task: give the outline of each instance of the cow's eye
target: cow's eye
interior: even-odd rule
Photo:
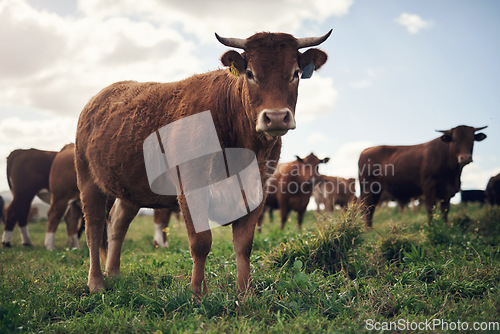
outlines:
[[[293,74],[293,76],[291,80],[291,82],[292,82],[298,79],[299,77],[299,70],[296,70]]]
[[[253,81],[254,77],[253,72],[251,70],[247,70],[246,73],[246,75],[248,79],[252,79]]]

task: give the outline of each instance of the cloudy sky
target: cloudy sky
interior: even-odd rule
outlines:
[[[321,171],[326,174],[349,177],[357,175],[357,160],[362,149],[379,144],[414,144],[426,142],[439,136],[435,131],[463,124],[477,127],[487,125],[487,139],[474,145],[474,162],[463,169],[462,182],[463,189],[484,188],[489,178],[500,171],[500,55],[500,3],[494,1],[426,0],[416,1],[322,0],[190,1],[164,0],[0,0],[0,157],[0,191],[8,189],[5,173],[5,159],[12,150],[19,148],[58,150],[74,139],[77,118],[85,103],[102,88],[119,80],[158,81],[166,82],[185,78],[193,74],[220,68],[219,57],[228,49],[214,39],[214,31],[224,36],[245,38],[259,31],[275,31],[292,33],[297,37],[321,35],[333,28],[335,33],[320,47],[330,55],[327,64],[310,79],[300,81],[296,129],[285,135],[282,161],[292,160],[296,154],[303,157],[313,151],[320,157],[328,156],[332,159]]]

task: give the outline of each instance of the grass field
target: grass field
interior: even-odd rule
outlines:
[[[21,247],[18,227],[14,235],[12,249],[0,249],[0,332],[89,333],[174,333],[181,332],[218,333],[222,332],[247,333],[364,332],[378,324],[377,332],[391,321],[414,332],[426,332],[430,329],[411,327],[438,320],[448,322],[448,328],[466,323],[470,332],[475,322],[490,330],[500,321],[500,208],[456,205],[452,207],[448,227],[436,216],[435,225],[427,227],[425,211],[400,213],[394,208],[380,209],[376,212],[373,231],[365,231],[357,211],[353,210],[344,215],[320,216],[308,211],[302,234],[298,233],[294,213],[284,232],[280,231],[278,222],[265,221],[262,234],[256,234],[252,256],[253,294],[243,300],[238,297],[235,283],[236,269],[230,228],[213,229],[214,239],[206,270],[210,292],[203,298],[192,298],[189,288],[192,264],[184,224],[173,220],[169,229],[169,248],[155,250],[152,245],[153,226],[152,217],[140,216],[132,223],[123,248],[121,278],[106,280],[107,291],[103,294],[90,295],[86,286],[89,262],[85,239],[81,250],[65,249],[67,239],[64,224],[60,225],[56,238],[56,251],[46,251],[43,247],[45,223],[35,223],[30,226],[31,235],[36,247]]]

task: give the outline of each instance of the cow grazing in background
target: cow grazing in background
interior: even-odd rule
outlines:
[[[27,224],[32,201],[36,195],[43,201],[50,204],[49,179],[50,172],[54,159],[58,152],[52,151],[45,151],[34,149],[28,149],[26,150],[15,150],[7,157],[7,175],[9,186],[13,195],[13,199],[7,210],[6,224],[2,239],[2,243],[4,247],[10,247],[13,228],[17,221],[21,229],[22,244],[31,246],[32,242],[30,238]],[[81,209],[71,206],[67,213],[66,220],[69,227],[78,223],[78,211]]]
[[[319,206],[324,204],[325,212],[334,212],[335,205],[339,205],[343,209],[347,208],[348,204],[356,200],[355,189],[355,179],[353,178],[346,179],[341,177],[328,176],[324,176],[322,181],[314,188],[313,196],[317,206],[317,212],[321,211]]]
[[[47,249],[51,250],[55,249],[55,234],[58,224],[66,213],[68,241],[68,248],[80,248],[78,239],[84,227],[83,218],[76,179],[76,172],[74,164],[74,144],[72,143],[64,146],[56,155],[53,161],[49,176],[49,187],[51,195],[50,207],[48,213],[47,231],[44,244]]]
[[[486,195],[491,206],[492,205],[500,205],[500,174],[496,174],[498,175],[491,177],[487,185],[486,191]]]
[[[4,212],[5,203],[3,198],[4,197],[0,196],[0,223],[3,223],[5,221]]]
[[[484,203],[486,198],[486,192],[483,190],[461,190],[461,203],[471,203],[475,202]]]
[[[186,197],[182,192],[179,196],[163,196],[152,192],[147,177],[142,145],[148,136],[166,125],[192,115],[209,110],[217,132],[221,147],[247,148],[255,153],[261,176],[262,185],[266,182],[268,171],[268,161],[278,161],[281,148],[280,136],[296,126],[294,117],[298,91],[299,75],[310,76],[314,69],[319,69],[327,60],[327,54],[317,49],[310,49],[301,54],[299,49],[320,44],[328,38],[331,31],[322,37],[298,39],[288,34],[258,33],[246,39],[216,37],[224,45],[244,50],[244,52],[228,51],[221,57],[221,62],[230,70],[218,70],[197,75],[175,83],[154,83],[120,82],[107,87],[89,101],[81,113],[77,128],[75,157],[78,181],[86,224],[87,241],[90,253],[89,288],[91,292],[99,292],[105,289],[98,248],[101,243],[105,224],[105,198],[108,194],[117,198],[111,212],[111,227],[108,231],[109,244],[105,270],[109,277],[120,274],[120,256],[122,244],[130,223],[141,207],[160,208],[174,208],[179,203],[186,225],[193,262],[191,289],[197,295],[207,292],[204,272],[205,262],[212,243],[211,230],[196,233],[188,208]],[[232,222],[234,248],[236,255],[238,288],[243,292],[251,288],[249,260],[253,242],[255,226],[263,207],[263,203],[251,213]],[[185,138],[189,144],[194,138]]]
[[[312,153],[303,159],[297,156],[296,160],[291,162],[279,164],[276,169],[273,175],[268,181],[268,194],[265,203],[270,210],[279,208],[281,221],[281,229],[284,229],[290,211],[296,211],[299,230],[301,230],[304,216],[315,185],[321,181],[323,176],[319,174],[318,170],[319,164],[328,162],[330,158],[320,159]],[[259,231],[262,220],[262,216],[259,220]]]
[[[159,247],[163,248],[168,246],[168,239],[165,230],[168,226],[173,212],[176,216],[177,220],[180,220],[180,207],[173,207],[175,208],[162,209],[158,209],[154,210],[154,218],[155,230],[153,242],[154,247]]]
[[[30,149],[26,150],[16,150],[10,153],[7,159],[7,176],[9,186],[13,195],[13,199],[8,208],[7,212],[6,223],[2,238],[2,245],[10,248],[12,233],[17,222],[21,230],[22,244],[29,246],[33,245],[29,235],[28,224],[28,216],[32,201],[37,194],[43,190],[49,189],[48,181],[50,169],[54,158],[57,152],[51,151],[43,151],[35,149]],[[47,197],[42,195],[42,200]]]
[[[487,127],[476,128],[462,125],[442,132],[442,136],[423,144],[408,146],[380,146],[368,148],[362,152],[359,161],[359,180],[361,191],[361,199],[365,209],[365,224],[371,228],[375,208],[380,198],[382,191],[386,191],[391,197],[399,201],[409,202],[413,198],[423,194],[428,215],[428,222],[431,223],[432,217],[432,210],[437,200],[441,200],[441,208],[443,219],[447,221],[450,200],[460,189],[460,178],[463,167],[472,161],[472,156],[474,141],[481,141],[486,138],[485,134],[476,132]]]

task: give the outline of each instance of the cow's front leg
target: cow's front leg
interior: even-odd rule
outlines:
[[[239,291],[245,295],[252,290],[252,285],[250,277],[250,257],[253,244],[253,241],[256,223],[262,208],[259,207],[248,215],[238,220],[232,224],[233,234],[233,244],[236,256],[238,287]]]
[[[446,199],[441,202],[441,212],[444,222],[447,223],[448,221],[448,216],[450,205],[450,199]]]

